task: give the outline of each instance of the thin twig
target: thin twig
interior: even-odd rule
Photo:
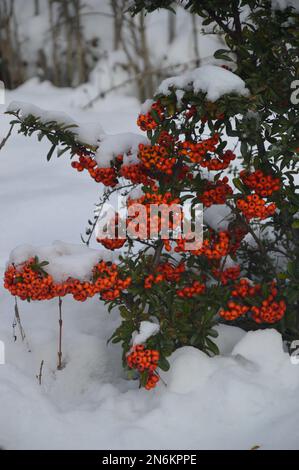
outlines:
[[[26,336],[25,332],[22,326],[19,312],[17,300],[17,297],[15,297],[15,305],[14,309],[15,313],[15,317],[17,324],[18,325],[22,340],[23,341],[25,340]]]
[[[11,136],[14,125],[15,124],[11,124],[10,128],[7,134],[3,139],[0,144],[0,151],[3,148],[10,137]]]
[[[15,333],[15,326],[18,325],[18,326],[22,340],[23,343],[25,341],[28,352],[31,352],[31,348],[25,333],[24,329],[22,325],[17,301],[17,297],[15,295],[15,309],[14,307],[15,315],[13,325],[14,339],[16,342],[17,338],[17,337]]]
[[[62,317],[62,300],[60,296],[59,298],[59,337],[58,356],[58,363],[57,368],[58,370],[62,370],[63,369],[62,360],[62,328],[63,324]]]
[[[157,69],[152,69],[145,71],[143,70],[137,73],[132,77],[130,77],[121,83],[99,93],[81,108],[86,109],[93,105],[96,101],[106,96],[106,94],[110,93],[119,89],[128,84],[133,83],[131,82],[142,78],[146,75],[150,75],[159,74],[168,70],[175,69],[175,68],[187,66],[193,63],[196,64],[197,60],[195,59],[190,61],[182,63],[159,68]],[[203,60],[210,57],[205,57]]]
[[[42,372],[44,364],[44,360],[42,360],[40,365],[39,374],[35,377],[38,379],[39,385],[42,385]]]

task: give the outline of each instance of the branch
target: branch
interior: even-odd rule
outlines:
[[[187,66],[193,63],[196,64],[197,60],[195,59],[190,61],[174,65],[172,65],[156,69],[151,69],[147,71],[141,71],[137,73],[134,77],[130,77],[119,84],[112,87],[104,91],[99,92],[99,93],[81,108],[85,110],[94,104],[98,99],[104,98],[107,94],[119,89],[128,84],[130,84],[134,81],[139,79],[147,75],[156,74],[166,71],[170,69],[174,69],[178,67]]]
[[[11,124],[10,128],[7,134],[3,139],[0,144],[0,151],[3,148],[10,137],[12,133],[13,128],[15,124]]]

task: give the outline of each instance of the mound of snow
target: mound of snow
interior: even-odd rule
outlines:
[[[108,261],[112,261],[112,254],[106,250],[99,250],[91,249],[83,245],[72,244],[60,241],[56,241],[51,245],[47,246],[35,247],[31,245],[21,245],[15,248],[11,253],[9,259],[9,264],[19,265],[32,257],[38,256],[39,261],[46,261],[50,263],[43,268],[53,277],[55,282],[60,282],[64,281],[70,277],[73,277],[82,280],[88,280],[91,276],[93,267],[101,260]]]
[[[171,91],[171,88],[179,89],[188,91],[191,90],[195,93],[202,92],[207,94],[207,99],[211,101],[215,101],[225,94],[231,94],[248,95],[248,91],[245,86],[245,82],[235,74],[223,68],[213,65],[205,65],[192,71],[189,71],[183,74],[165,79],[158,88],[158,93],[165,95],[169,95]]]
[[[110,166],[110,163],[116,156],[126,154],[130,151],[130,155],[125,157],[124,162],[126,164],[138,162],[137,156],[138,148],[139,144],[145,144],[145,145],[149,143],[148,139],[141,135],[129,132],[130,133],[122,133],[114,135],[106,135],[101,138],[101,141],[95,157],[99,167],[105,168]]]
[[[218,337],[213,340],[219,348],[220,354],[225,355],[231,354],[233,349],[246,334],[245,331],[240,328],[222,324],[217,325],[213,328],[218,332]]]
[[[29,116],[32,115],[39,119],[40,122],[46,124],[53,121],[58,123],[59,125],[70,126],[68,129],[75,135],[80,143],[84,143],[93,146],[97,146],[101,137],[105,135],[102,126],[97,123],[82,123],[78,122],[65,113],[60,111],[48,111],[30,103],[18,101],[13,101],[7,108],[7,112],[19,112],[20,119],[24,119]]]
[[[135,331],[132,335],[132,340],[133,346],[144,343],[148,340],[147,339],[156,334],[159,332],[160,328],[158,324],[147,321],[142,321],[139,328],[139,332]]]
[[[186,346],[175,351],[170,358],[171,367],[168,373],[165,375],[167,383],[167,387],[169,391],[177,393],[188,393],[196,390],[199,391],[202,386],[213,372],[214,368],[214,364],[206,354],[199,350],[193,347]]]

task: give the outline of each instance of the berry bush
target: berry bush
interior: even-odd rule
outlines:
[[[110,340],[122,344],[124,366],[130,375],[134,371],[139,375],[141,385],[150,390],[159,380],[158,368],[168,370],[167,358],[175,349],[189,344],[211,354],[217,354],[215,325],[220,322],[237,325],[245,329],[276,327],[287,341],[299,336],[299,210],[298,179],[299,121],[298,106],[291,101],[292,84],[299,74],[297,53],[299,16],[291,8],[274,12],[269,1],[256,0],[227,2],[205,0],[185,2],[185,8],[202,17],[204,25],[223,36],[227,48],[216,52],[215,57],[229,79],[233,72],[245,82],[248,94],[224,93],[214,101],[207,98],[207,93],[191,84],[183,88],[174,81],[165,92],[159,91],[143,113],[138,116],[137,123],[148,139],[148,144],[140,144],[135,159],[130,160],[132,149],[114,156],[109,165],[102,165],[96,157],[96,148],[79,141],[74,131],[52,123],[44,123],[37,115],[22,116],[20,110],[9,111],[14,115],[13,124],[20,126],[19,131],[27,135],[37,132],[51,141],[50,160],[56,146],[60,145],[60,153],[70,151],[73,159],[71,165],[78,172],[87,171],[93,180],[105,187],[103,200],[107,201],[112,193],[126,191],[128,208],[134,203],[143,205],[147,214],[151,203],[160,203],[167,207],[187,201],[194,207],[201,202],[204,207],[204,241],[198,246],[188,249],[186,237],[177,238],[172,235],[178,222],[170,221],[167,235],[151,241],[147,219],[139,231],[144,237],[122,239],[107,237],[97,239],[107,250],[121,249],[118,264],[108,265],[102,261],[95,267],[90,283],[71,279],[57,286],[46,272],[46,265],[33,258],[20,267],[8,266],[4,286],[21,299],[41,300],[69,294],[81,301],[98,294],[108,305],[108,310],[118,307],[122,321]],[[132,336],[144,321],[158,323],[159,331],[145,340],[143,344],[132,346]],[[171,8],[172,1],[146,2],[139,0],[133,2],[132,11],[135,15],[142,9]],[[89,223],[84,242],[88,244],[99,216]],[[155,222],[160,229],[165,220],[162,211]],[[137,197],[130,191],[138,186],[143,194]],[[120,217],[118,213],[110,223],[116,227]],[[246,5],[248,18],[242,18],[241,10]]]

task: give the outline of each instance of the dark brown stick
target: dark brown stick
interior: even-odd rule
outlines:
[[[42,385],[42,369],[43,371],[44,360],[42,360],[40,365],[39,374],[35,377],[38,379],[39,385]]]
[[[58,363],[57,368],[58,370],[62,370],[63,367],[62,362],[62,328],[63,324],[62,317],[62,300],[60,296],[59,298],[59,337],[58,356]]]

